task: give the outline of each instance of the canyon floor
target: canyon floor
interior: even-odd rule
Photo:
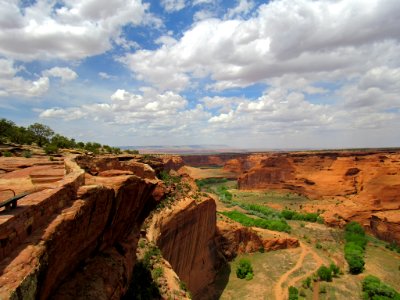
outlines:
[[[291,228],[290,234],[258,228],[254,228],[258,234],[264,237],[288,237],[297,238],[300,242],[300,247],[292,249],[285,249],[260,253],[240,254],[220,271],[213,286],[215,299],[288,299],[288,286],[294,286],[299,289],[300,299],[361,299],[361,281],[369,274],[376,276],[399,291],[400,288],[400,253],[386,249],[387,243],[368,235],[369,242],[366,249],[365,270],[361,275],[350,275],[344,256],[344,230],[323,224],[300,221],[288,221]],[[267,190],[238,190],[236,180],[227,180],[223,182],[207,184],[203,189],[211,193],[217,204],[217,212],[223,212],[235,210],[247,213],[243,209],[220,201],[216,191],[218,187],[225,186],[232,195],[233,202],[248,203],[266,206],[279,210],[286,208],[298,211],[304,207],[313,207],[313,203],[318,207],[328,207],[340,200],[332,198],[311,200],[304,196],[292,193]],[[329,282],[313,282],[310,288],[304,288],[301,281],[313,275],[322,264],[328,266],[332,262],[339,266],[343,273]],[[198,179],[211,178],[224,178],[228,173],[224,170],[216,167],[210,168],[204,167],[200,168],[188,167],[190,175]],[[254,278],[249,281],[237,278],[235,271],[241,258],[246,258],[251,261],[254,271]]]

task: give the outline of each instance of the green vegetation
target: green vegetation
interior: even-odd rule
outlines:
[[[382,282],[379,278],[371,275],[367,275],[364,279],[362,283],[363,299],[368,300],[387,300],[391,299],[400,300],[400,294],[396,290]]]
[[[285,209],[281,211],[281,215],[287,220],[296,220],[312,222],[316,222],[323,223],[323,219],[316,213],[307,213],[303,214],[292,210]]]
[[[325,281],[329,282],[332,281],[332,274],[331,269],[323,265],[317,270],[317,274],[319,278],[321,281]]]
[[[23,157],[27,158],[31,158],[32,156],[32,152],[30,151],[24,151],[22,154]]]
[[[298,289],[296,287],[290,286],[288,289],[289,296],[289,300],[297,300],[299,295]]]
[[[47,144],[46,146],[45,144],[44,150],[47,155],[52,154],[57,154],[59,150],[59,149],[56,145],[52,144]]]
[[[249,280],[253,279],[253,269],[251,264],[249,260],[244,258],[239,261],[239,264],[236,270],[236,274],[238,278],[243,279]]]
[[[226,178],[206,178],[202,179],[196,179],[195,181],[199,189],[201,189],[207,186],[208,185],[213,184],[224,183],[228,181],[228,179]]]
[[[393,242],[394,243],[386,244],[385,247],[386,248],[390,250],[395,252],[400,253],[400,246]]]
[[[167,171],[163,170],[164,171],[161,171],[159,176],[161,180],[163,180],[166,185],[169,186],[175,184],[177,184],[181,182],[181,177],[179,176],[171,176]]]
[[[363,272],[365,263],[364,256],[365,248],[367,244],[367,239],[364,230],[361,225],[356,222],[351,222],[346,225],[345,232],[345,238],[346,242],[344,250],[345,254],[345,258],[349,265],[349,269],[351,274],[358,274]]]
[[[149,247],[145,254],[143,259],[137,261],[134,268],[131,282],[129,288],[127,292],[122,299],[125,300],[138,299],[136,300],[149,299],[162,299],[157,285],[155,280],[163,275],[163,269],[159,267],[154,268],[154,264],[160,260],[161,256],[161,252],[156,246],[152,245],[148,245]],[[145,248],[145,243],[142,239],[141,243]]]
[[[302,284],[303,288],[307,289],[311,287],[311,281],[312,283],[311,277],[308,277],[302,281]]]
[[[336,277],[338,276],[340,272],[340,268],[336,265],[333,263],[331,263],[329,267],[330,270],[332,274],[332,276]]]
[[[232,200],[232,194],[228,191],[227,187],[223,186],[219,186],[216,191],[218,196],[220,200],[224,203],[228,202],[229,204]]]
[[[238,222],[245,226],[249,227],[252,226],[267,229],[273,230],[277,231],[290,232],[290,227],[285,220],[275,219],[266,220],[266,219],[253,218],[249,217],[246,215],[237,211],[232,211],[228,212],[222,212],[220,213],[228,217],[233,220]]]
[[[0,121],[0,143],[5,143],[9,142],[13,143],[30,145],[35,142],[40,147],[44,147],[46,153],[51,154],[57,153],[56,149],[62,148],[67,149],[79,149],[92,152],[96,154],[105,153],[119,154],[122,152],[120,148],[116,147],[112,147],[94,142],[87,142],[86,144],[82,142],[76,142],[75,139],[70,139],[54,132],[49,126],[38,123],[35,123],[26,127],[18,126],[12,121],[2,118]],[[129,150],[128,153],[137,154],[138,150]]]

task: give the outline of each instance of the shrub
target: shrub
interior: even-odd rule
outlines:
[[[247,280],[248,281],[253,279],[253,273],[247,273],[246,277],[245,275],[245,280]]]
[[[322,220],[323,223],[323,220],[319,215],[318,213],[305,213],[305,214],[297,212],[292,210],[286,209],[285,209],[281,211],[281,213],[282,217],[288,220],[296,220],[312,222],[319,222]]]
[[[304,288],[310,288],[311,284],[311,279],[312,278],[308,277],[307,278],[303,280],[302,285]]]
[[[330,271],[331,271],[332,275],[336,277],[340,272],[340,270],[338,266],[333,263],[331,263],[329,267]]]
[[[31,158],[32,156],[32,152],[30,151],[25,151],[22,153],[23,157],[27,158]]]
[[[363,299],[368,300],[375,300],[383,299],[381,300],[391,299],[400,300],[400,295],[396,290],[382,282],[381,281],[380,279],[374,276],[370,275],[367,275],[362,282]]]
[[[251,264],[251,262],[247,259],[241,259],[239,262],[239,264],[236,270],[236,274],[238,278],[242,279],[246,278],[246,280],[248,280],[252,279],[253,274],[253,270]],[[251,274],[251,279],[250,276],[250,275],[247,274]]]
[[[328,281],[328,282],[332,281],[332,275],[331,271],[328,267],[324,266],[321,266],[317,271],[318,276],[320,280],[324,281]]]
[[[3,156],[6,157],[11,157],[12,155],[12,153],[8,151],[4,151],[6,152],[3,152]]]
[[[152,278],[156,280],[157,279],[163,275],[163,271],[162,267],[159,267],[155,268],[152,272]]]
[[[287,299],[292,300],[297,300],[298,298],[298,289],[295,287],[291,286],[288,288],[289,298]]]
[[[44,150],[47,155],[51,154],[55,154],[58,153],[58,147],[56,145],[52,144],[47,144],[44,148]]]

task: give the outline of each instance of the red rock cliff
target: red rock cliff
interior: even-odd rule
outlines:
[[[221,257],[217,250],[214,239],[216,231],[216,205],[213,199],[205,199],[199,202],[189,198],[178,202],[170,209],[166,209],[153,217],[151,225],[148,231],[148,239],[155,242],[162,252],[163,256],[171,265],[180,278],[187,284],[194,297],[200,294],[203,289],[213,281],[220,263]]]
[[[81,173],[77,170],[76,176],[69,180],[63,193],[63,184],[58,188],[37,193],[20,200],[22,206],[14,211],[13,215],[0,224],[1,238],[8,243],[2,243],[4,259],[0,263],[0,299],[119,299],[127,289],[136,257],[135,253],[140,225],[149,212],[153,201],[152,192],[158,180],[142,178],[135,175],[127,175],[103,178],[99,177],[85,184],[96,183],[96,185],[83,185]],[[71,162],[66,169],[80,169]],[[64,197],[55,197],[53,193],[58,193]],[[24,230],[23,224],[27,225],[29,230]],[[147,166],[142,166],[143,170],[148,170]]]

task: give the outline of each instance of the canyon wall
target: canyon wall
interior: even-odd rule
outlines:
[[[398,220],[390,221],[384,221],[388,219],[393,219],[391,211],[400,210],[400,151],[370,150],[366,151],[322,151],[257,153],[201,156],[189,156],[182,160],[194,166],[223,165],[224,171],[236,174],[239,190],[271,190],[284,193],[293,193],[305,196],[310,200],[303,204],[303,211],[323,211],[323,217],[328,225],[342,226],[352,220],[359,222],[367,229],[379,236],[384,236],[387,241],[400,243],[399,234],[389,233],[389,229],[399,233],[397,228]],[[375,219],[371,217],[379,212]]]
[[[168,261],[181,280],[185,282],[195,298],[213,281],[220,265],[223,260],[217,250],[214,239],[216,232],[216,205],[213,199],[209,198],[196,201],[190,198],[186,198],[176,203],[169,209],[164,210],[154,216],[147,234],[149,240],[155,243],[161,250],[164,258]]]
[[[119,299],[125,292],[129,283],[136,257],[135,252],[141,224],[155,204],[152,193],[158,183],[157,179],[142,178],[135,175],[122,175],[107,177],[83,177],[84,173],[71,159],[65,165],[67,176],[51,188],[29,195],[19,201],[19,208],[9,211],[2,211],[0,220],[1,248],[2,259],[0,263],[0,299]],[[151,175],[149,167],[144,165],[136,165],[136,169],[147,170],[148,177],[155,178],[154,171]]]
[[[234,158],[247,157],[247,154],[227,153],[220,153],[222,154],[208,155],[182,155],[181,157],[185,165],[196,167],[212,166],[216,167],[217,166],[221,167],[225,165],[226,162]]]

